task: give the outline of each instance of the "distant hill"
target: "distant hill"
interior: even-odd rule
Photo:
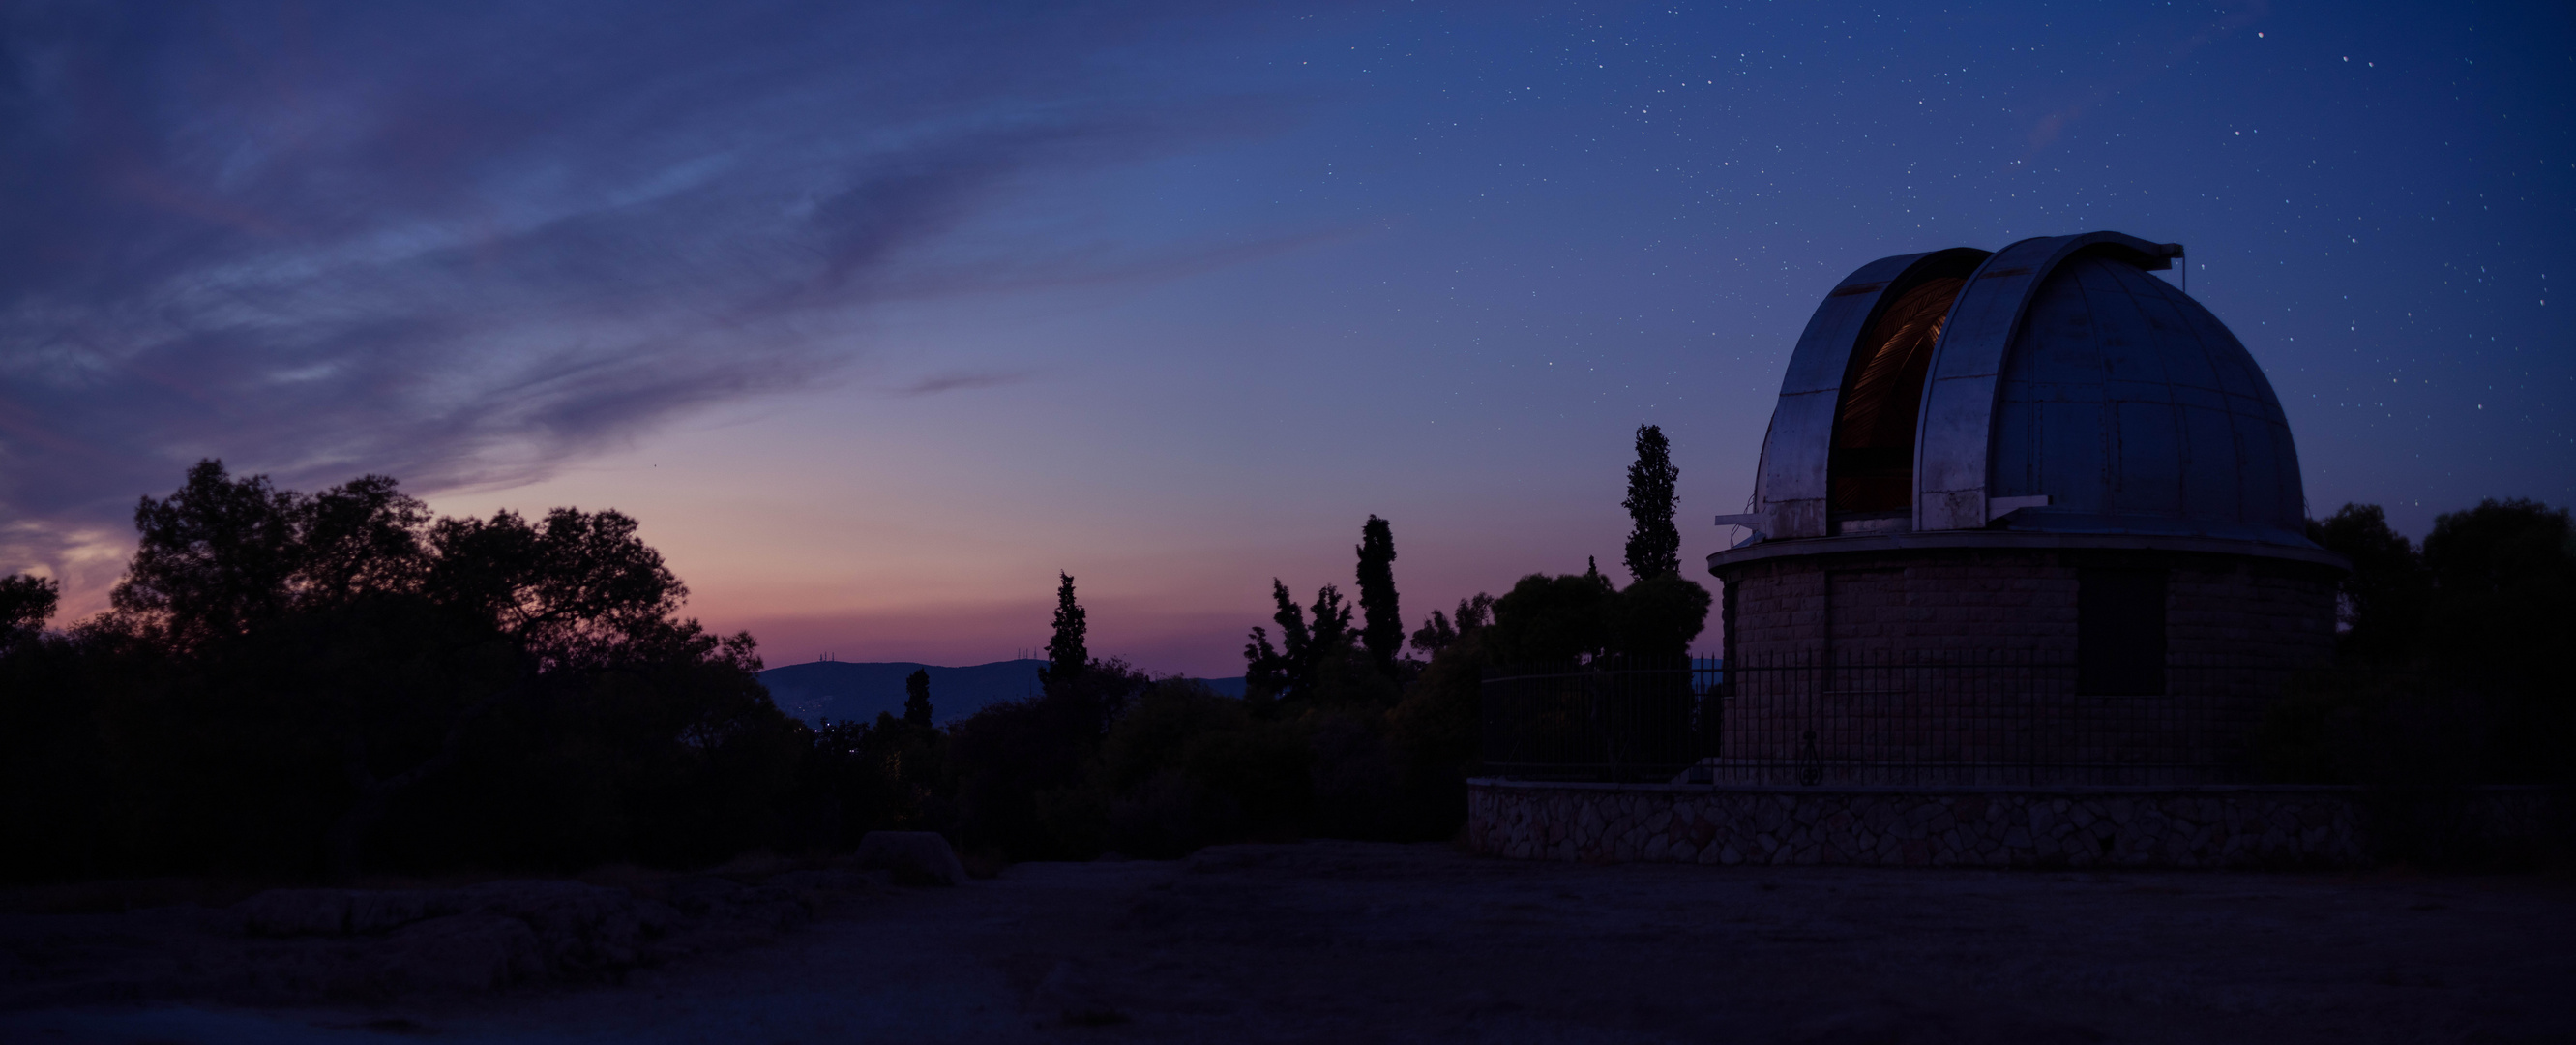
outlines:
[[[1039,670],[1047,662],[1035,659],[1019,659],[965,667],[947,667],[909,662],[864,662],[820,661],[772,668],[760,673],[778,707],[812,726],[827,718],[836,721],[873,721],[881,711],[901,716],[906,698],[904,682],[914,671],[928,669],[934,724],[945,726],[957,722],[994,703],[1037,695]],[[1243,677],[1202,680],[1219,693],[1240,697],[1245,689]]]

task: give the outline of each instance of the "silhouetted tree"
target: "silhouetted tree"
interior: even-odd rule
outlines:
[[[351,742],[346,770],[354,795],[331,833],[331,867],[336,878],[354,875],[365,839],[400,797],[453,767],[466,755],[469,731],[509,703],[547,694],[551,710],[599,698],[588,690],[603,683],[626,691],[606,719],[656,727],[644,733],[713,761],[744,742],[777,743],[788,726],[756,679],[760,664],[750,635],[712,636],[693,621],[674,618],[688,590],[639,536],[637,521],[619,512],[556,508],[533,523],[507,510],[487,519],[442,519],[428,529],[431,559],[422,588],[433,604],[464,619],[460,644],[488,634],[500,641],[481,643],[482,685],[460,690],[473,697],[450,704],[434,747],[385,752]]]
[[[2439,516],[2423,543],[2423,559],[2433,583],[2432,607],[2425,631],[2433,661],[2450,673],[2482,680],[2494,726],[2493,766],[2487,778],[2564,785],[2576,784],[2576,684],[2570,684],[2565,649],[2576,632],[2576,529],[2567,510],[2524,499],[2486,500],[2472,508]]]
[[[1247,662],[1247,696],[1263,699],[1277,697],[1304,690],[1313,655],[1313,640],[1303,611],[1282,581],[1274,577],[1273,590],[1275,609],[1273,620],[1280,630],[1281,648],[1272,648],[1266,629],[1257,626],[1252,629],[1245,651]]]
[[[1086,859],[1099,853],[1104,812],[1085,780],[1112,725],[1150,680],[1121,660],[1092,660],[1079,675],[1053,677],[1039,697],[991,704],[949,728],[948,765],[954,781],[961,843],[971,852],[1017,860],[1051,858]]]
[[[84,629],[47,635],[42,629],[56,607],[57,586],[47,578],[13,576],[0,580],[0,824],[7,825],[8,844],[0,844],[0,879],[51,876],[129,876],[134,870],[114,843],[125,797],[132,794],[129,764],[106,728],[122,718],[106,714],[105,691],[134,686],[162,664],[147,648],[130,651],[142,656],[125,657],[124,642],[82,640]]]
[[[1279,655],[1291,665],[1302,666],[1311,654],[1312,635],[1304,616],[1304,611],[1282,582],[1275,578],[1273,592],[1275,608],[1273,620],[1280,627],[1282,647]]]
[[[1696,583],[1673,572],[1636,582],[1617,594],[1610,607],[1610,641],[1616,653],[1661,662],[1678,661],[1689,656],[1689,645],[1703,629],[1712,603],[1711,593]]]
[[[932,724],[933,711],[929,693],[930,681],[926,669],[918,669],[907,677],[905,685],[907,697],[904,709],[903,720],[907,725],[927,730]]]
[[[799,767],[799,825],[794,837],[799,848],[842,850],[871,830],[955,830],[947,762],[948,736],[928,724],[928,715],[912,716],[914,701],[908,699],[905,717],[881,712],[874,723],[824,721],[814,729]],[[918,673],[906,684],[926,683],[926,674]]]
[[[1466,816],[1465,779],[1474,773],[1481,732],[1482,675],[1492,659],[1488,654],[1492,597],[1481,594],[1460,603],[1452,628],[1455,635],[1429,653],[1429,661],[1387,717],[1390,745],[1402,754],[1404,778],[1402,817],[1416,837],[1444,837],[1455,831]]]
[[[1039,670],[1043,685],[1069,682],[1084,671],[1091,659],[1086,643],[1087,617],[1085,610],[1076,600],[1074,580],[1069,574],[1060,572],[1058,603],[1053,619],[1053,632],[1046,647],[1050,663]]]
[[[2484,664],[2519,672],[2533,670],[2565,677],[2562,664],[2570,637],[2576,637],[2576,539],[2569,512],[2526,499],[2488,500],[2470,509],[2440,515],[2424,541],[2422,559],[2433,583],[2432,620],[2427,636],[2440,659],[2453,664]]]
[[[2472,782],[2576,784],[2576,688],[2567,684],[2561,649],[2576,631],[2576,534],[2567,511],[2526,500],[2489,501],[2437,517],[2420,550],[2389,528],[2377,506],[2349,505],[2308,527],[2312,539],[2347,558],[2354,568],[2341,582],[2341,656],[2374,670],[2301,676],[2268,712],[2257,741],[2260,760],[2274,777],[2298,782],[2359,783],[2418,797]],[[2406,858],[2440,863],[2477,859],[2452,822],[2415,805],[2390,806],[2387,832]]]
[[[1678,469],[1670,461],[1668,442],[1656,424],[1639,426],[1635,438],[1636,459],[1628,471],[1628,493],[1623,503],[1634,523],[1625,547],[1625,564],[1635,582],[1680,572],[1680,540],[1674,521]]]
[[[1244,653],[1246,664],[1246,698],[1257,701],[1275,698],[1288,688],[1287,659],[1272,645],[1266,628],[1257,625],[1250,630]]]
[[[533,524],[507,510],[488,519],[444,518],[430,528],[428,541],[436,557],[425,582],[434,599],[474,613],[535,655],[543,668],[574,667],[611,661],[636,645],[666,638],[688,590],[668,569],[659,554],[637,536],[638,521],[615,510],[592,512],[557,507]]]
[[[1361,642],[1381,673],[1392,679],[1399,678],[1398,663],[1406,637],[1391,565],[1396,556],[1389,522],[1372,514],[1364,525],[1361,544],[1356,547],[1359,602],[1363,619]]]
[[[2346,557],[2353,569],[2340,580],[2338,616],[2343,629],[2337,637],[2338,654],[2349,661],[2395,663],[2411,659],[2417,652],[2431,598],[2432,578],[2413,543],[2389,527],[2380,506],[2348,503],[2326,519],[2307,522],[2308,536],[2322,547]]]
[[[1443,612],[1435,609],[1427,617],[1424,626],[1413,632],[1410,644],[1427,657],[1436,655],[1438,651],[1456,640],[1458,633],[1457,629]]]
[[[1398,691],[1396,678],[1376,669],[1375,662],[1358,644],[1359,635],[1351,629],[1354,607],[1344,602],[1336,585],[1323,585],[1311,607],[1300,607],[1283,583],[1274,578],[1273,593],[1276,610],[1273,619],[1281,630],[1281,648],[1271,647],[1267,629],[1255,627],[1245,648],[1247,664],[1247,696],[1259,699],[1310,699],[1329,693],[1335,701],[1380,699],[1359,694],[1379,693],[1390,702]]]
[[[166,499],[142,498],[134,516],[141,540],[125,575],[111,595],[112,604],[128,625],[143,628],[169,648],[184,652],[272,623],[293,610],[315,611],[343,606],[360,597],[417,591],[430,558],[422,537],[430,515],[424,504],[399,492],[393,479],[370,475],[313,496],[275,489],[264,475],[233,480],[219,460],[207,459],[190,468],[183,486]]]
[[[1516,664],[1539,664],[1597,658],[1610,648],[1608,609],[1617,592],[1594,568],[1581,575],[1526,575],[1509,592],[1494,601],[1490,651],[1499,661]]]
[[[1157,681],[1144,690],[1131,712],[1116,724],[1102,746],[1095,784],[1104,793],[1097,805],[1105,817],[1108,842],[1125,853],[1153,857],[1177,857],[1205,844],[1299,829],[1311,808],[1313,753],[1296,722],[1259,717],[1245,703],[1220,696],[1198,681],[1174,678]]]
[[[276,489],[265,476],[234,477],[208,459],[170,497],[139,502],[137,551],[105,614],[54,645],[92,666],[50,684],[92,687],[55,694],[97,730],[97,746],[69,736],[61,741],[112,777],[112,808],[85,818],[89,848],[125,871],[310,870],[350,877],[371,848],[419,866],[588,862],[604,858],[691,858],[773,838],[776,800],[792,784],[803,732],[769,704],[749,635],[718,636],[672,614],[686,592],[623,514],[559,509],[532,523],[513,514],[437,521],[391,479],[372,475],[310,495]],[[399,816],[402,832],[375,830]]]
[[[1309,644],[1299,683],[1292,688],[1291,697],[1337,706],[1368,705],[1391,702],[1401,693],[1394,678],[1378,670],[1366,650],[1359,645],[1360,634],[1351,627],[1355,607],[1344,602],[1336,585],[1323,585],[1310,609]]]
[[[2554,658],[2567,635],[2576,633],[2576,550],[2568,512],[2530,500],[2487,500],[2469,509],[2440,515],[2420,548],[2389,527],[2380,506],[2347,504],[2325,520],[2310,520],[2307,533],[2322,546],[2344,556],[2353,567],[2339,585],[2340,653],[2350,660],[2379,663],[2414,660],[2486,673]]]
[[[1352,637],[1351,622],[1354,608],[1344,602],[1336,585],[1326,584],[1320,588],[1316,599],[1311,608],[1312,615],[1309,652],[1312,657],[1324,656],[1334,649],[1348,643]]]
[[[24,574],[0,578],[0,643],[39,632],[55,611],[59,598],[59,583],[51,579]]]
[[[1438,610],[1432,611],[1424,626],[1413,633],[1410,644],[1426,657],[1435,657],[1439,652],[1465,635],[1490,624],[1494,598],[1488,594],[1480,593],[1472,597],[1460,600],[1454,620]]]
[[[1702,631],[1712,600],[1705,588],[1675,573],[1632,584],[1626,591],[1615,589],[1595,567],[1580,575],[1528,575],[1492,604],[1493,625],[1485,650],[1502,663],[1533,665],[1600,658],[1611,654],[1668,660],[1687,656],[1689,643]]]

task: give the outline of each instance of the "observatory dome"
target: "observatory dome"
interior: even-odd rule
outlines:
[[[1855,271],[1825,297],[1795,350],[1763,452],[1753,513],[1720,519],[1754,528],[1756,540],[1965,530],[2213,539],[2310,551],[2296,451],[2279,401],[2245,347],[2203,305],[2149,271],[2170,268],[2182,247],[2101,232],[2024,240],[1992,253],[1966,248],[1880,259]]]
[[[2243,346],[2208,310],[2173,286],[2115,257],[2094,254],[2071,257],[2042,281],[2008,345],[1991,417],[1986,483],[1989,498],[2015,502],[2045,496],[2046,506],[2016,509],[1998,520],[2018,529],[2162,532],[2305,542],[2302,487],[2290,431],[2272,388]]]

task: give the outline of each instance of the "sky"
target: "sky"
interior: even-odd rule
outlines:
[[[1233,676],[1276,577],[1301,595],[1352,582],[1355,544],[1371,513],[1391,520],[1408,619],[1533,572],[1620,571],[1633,430],[1651,422],[1672,439],[1686,566],[1723,546],[1710,515],[1742,510],[1780,375],[1807,316],[1846,272],[1884,255],[2106,229],[2188,246],[2182,278],[2266,369],[2296,434],[2311,514],[2375,502],[2409,535],[2487,496],[2576,502],[2576,297],[2551,301],[2576,223],[2576,8],[2553,3],[1786,4],[781,4],[0,4],[0,567],[62,580],[67,620],[101,609],[132,545],[132,510],[206,456],[306,491],[384,473],[444,514],[618,508],[691,588],[690,616],[757,635],[770,665],[817,659],[986,663],[1043,646],[1059,570],[1075,576],[1095,651],[1153,671]]]

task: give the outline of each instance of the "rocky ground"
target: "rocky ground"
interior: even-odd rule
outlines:
[[[19,890],[0,914],[0,1011],[115,1003],[211,1003],[240,1006],[381,1005],[409,999],[471,997],[549,986],[616,984],[634,969],[769,943],[839,902],[891,890],[890,875],[769,860],[717,874],[675,875],[620,868],[593,877],[604,881],[506,880],[447,886],[241,890],[191,881]],[[193,893],[184,902],[150,903],[172,889]]]
[[[411,1035],[470,1042],[1225,1041],[1681,1042],[2530,1042],[2576,1040],[2576,887],[2563,877],[1930,871],[1573,865],[1479,859],[1442,845],[1311,844],[1223,846],[1182,861],[1026,865],[957,888],[913,887],[830,867],[608,885],[490,883],[397,898],[307,895],[105,914],[15,914],[0,920],[0,1040],[39,1042],[350,1042]]]

